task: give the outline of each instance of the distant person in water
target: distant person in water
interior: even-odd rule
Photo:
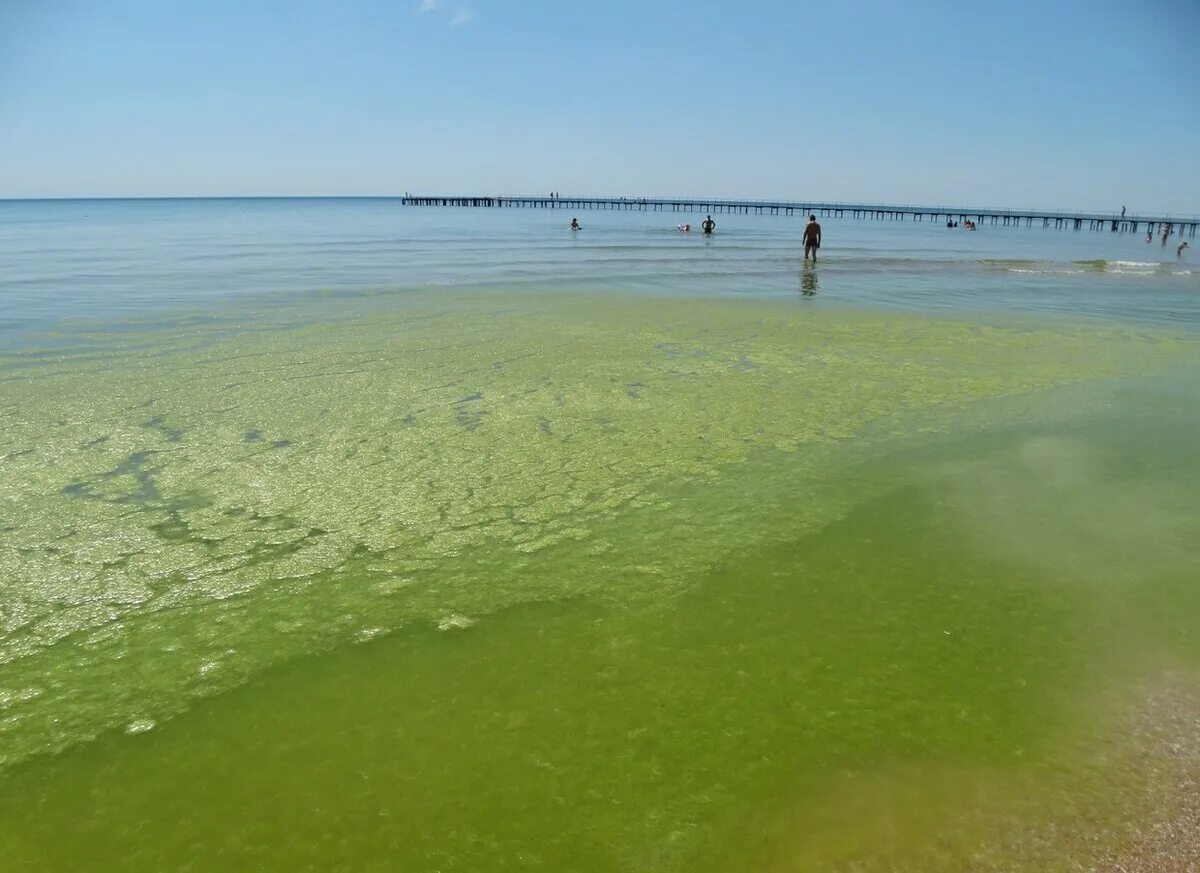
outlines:
[[[1145,242],[1148,244],[1152,242],[1153,236],[1153,231],[1148,229]]]
[[[715,231],[715,223],[712,219],[710,213],[701,224],[703,234],[710,235]]]
[[[578,219],[573,217],[571,221],[570,228],[572,231],[581,229],[581,225],[579,224]]]
[[[1189,247],[1189,243],[1186,241],[1182,241],[1177,248],[1177,257],[1181,257],[1185,249]]]
[[[815,215],[810,215],[808,224],[806,225],[803,236],[804,254],[804,260],[807,261],[811,252],[813,262],[815,263],[817,259],[817,250],[819,249],[821,241],[821,226],[817,221]]]

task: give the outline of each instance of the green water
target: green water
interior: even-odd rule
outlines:
[[[1132,820],[1127,798],[1147,777],[1130,764],[1117,713],[1168,669],[1194,670],[1200,659],[1193,628],[1200,609],[1200,517],[1194,437],[1200,416],[1196,338],[1128,328],[929,320],[761,302],[448,292],[407,298],[403,309],[317,319],[128,333],[9,361],[0,384],[0,592],[0,855],[5,869],[518,870],[959,870],[972,857],[1040,871],[1083,855],[1088,827]],[[1081,837],[1047,854],[1034,837],[1050,828]]]

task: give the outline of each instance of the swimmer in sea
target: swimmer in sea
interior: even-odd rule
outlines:
[[[1188,241],[1182,241],[1177,248],[1177,257],[1181,257],[1185,249],[1190,247]]]
[[[710,235],[715,231],[715,223],[712,219],[710,213],[701,224],[703,234]]]
[[[573,217],[571,221],[570,228],[572,231],[581,229],[581,225],[578,222],[577,218]]]

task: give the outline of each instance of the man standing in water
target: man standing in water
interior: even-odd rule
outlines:
[[[807,261],[811,252],[813,262],[815,263],[817,258],[817,250],[819,249],[821,240],[821,226],[817,221],[815,215],[810,215],[809,222],[805,228],[803,236],[804,252],[804,259]]]
[[[715,229],[715,223],[712,219],[710,213],[701,224],[703,233],[707,235],[711,235]]]

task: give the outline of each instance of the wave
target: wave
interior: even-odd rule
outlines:
[[[1164,265],[1157,261],[1151,262],[1143,261],[1094,259],[1072,262],[1081,267],[1098,272],[1151,274],[1160,270]]]
[[[1081,269],[1046,269],[1018,268],[1014,267],[1007,270],[1009,272],[1020,274],[1047,275],[1060,275],[1083,274],[1088,271]]]
[[[1186,276],[1194,274],[1191,269],[1179,269],[1174,261],[1149,261],[1114,259],[1092,259],[1065,261],[1026,259],[981,259],[976,262],[987,268],[1009,273],[1025,275],[1075,275],[1089,273],[1097,273],[1146,277]]]

